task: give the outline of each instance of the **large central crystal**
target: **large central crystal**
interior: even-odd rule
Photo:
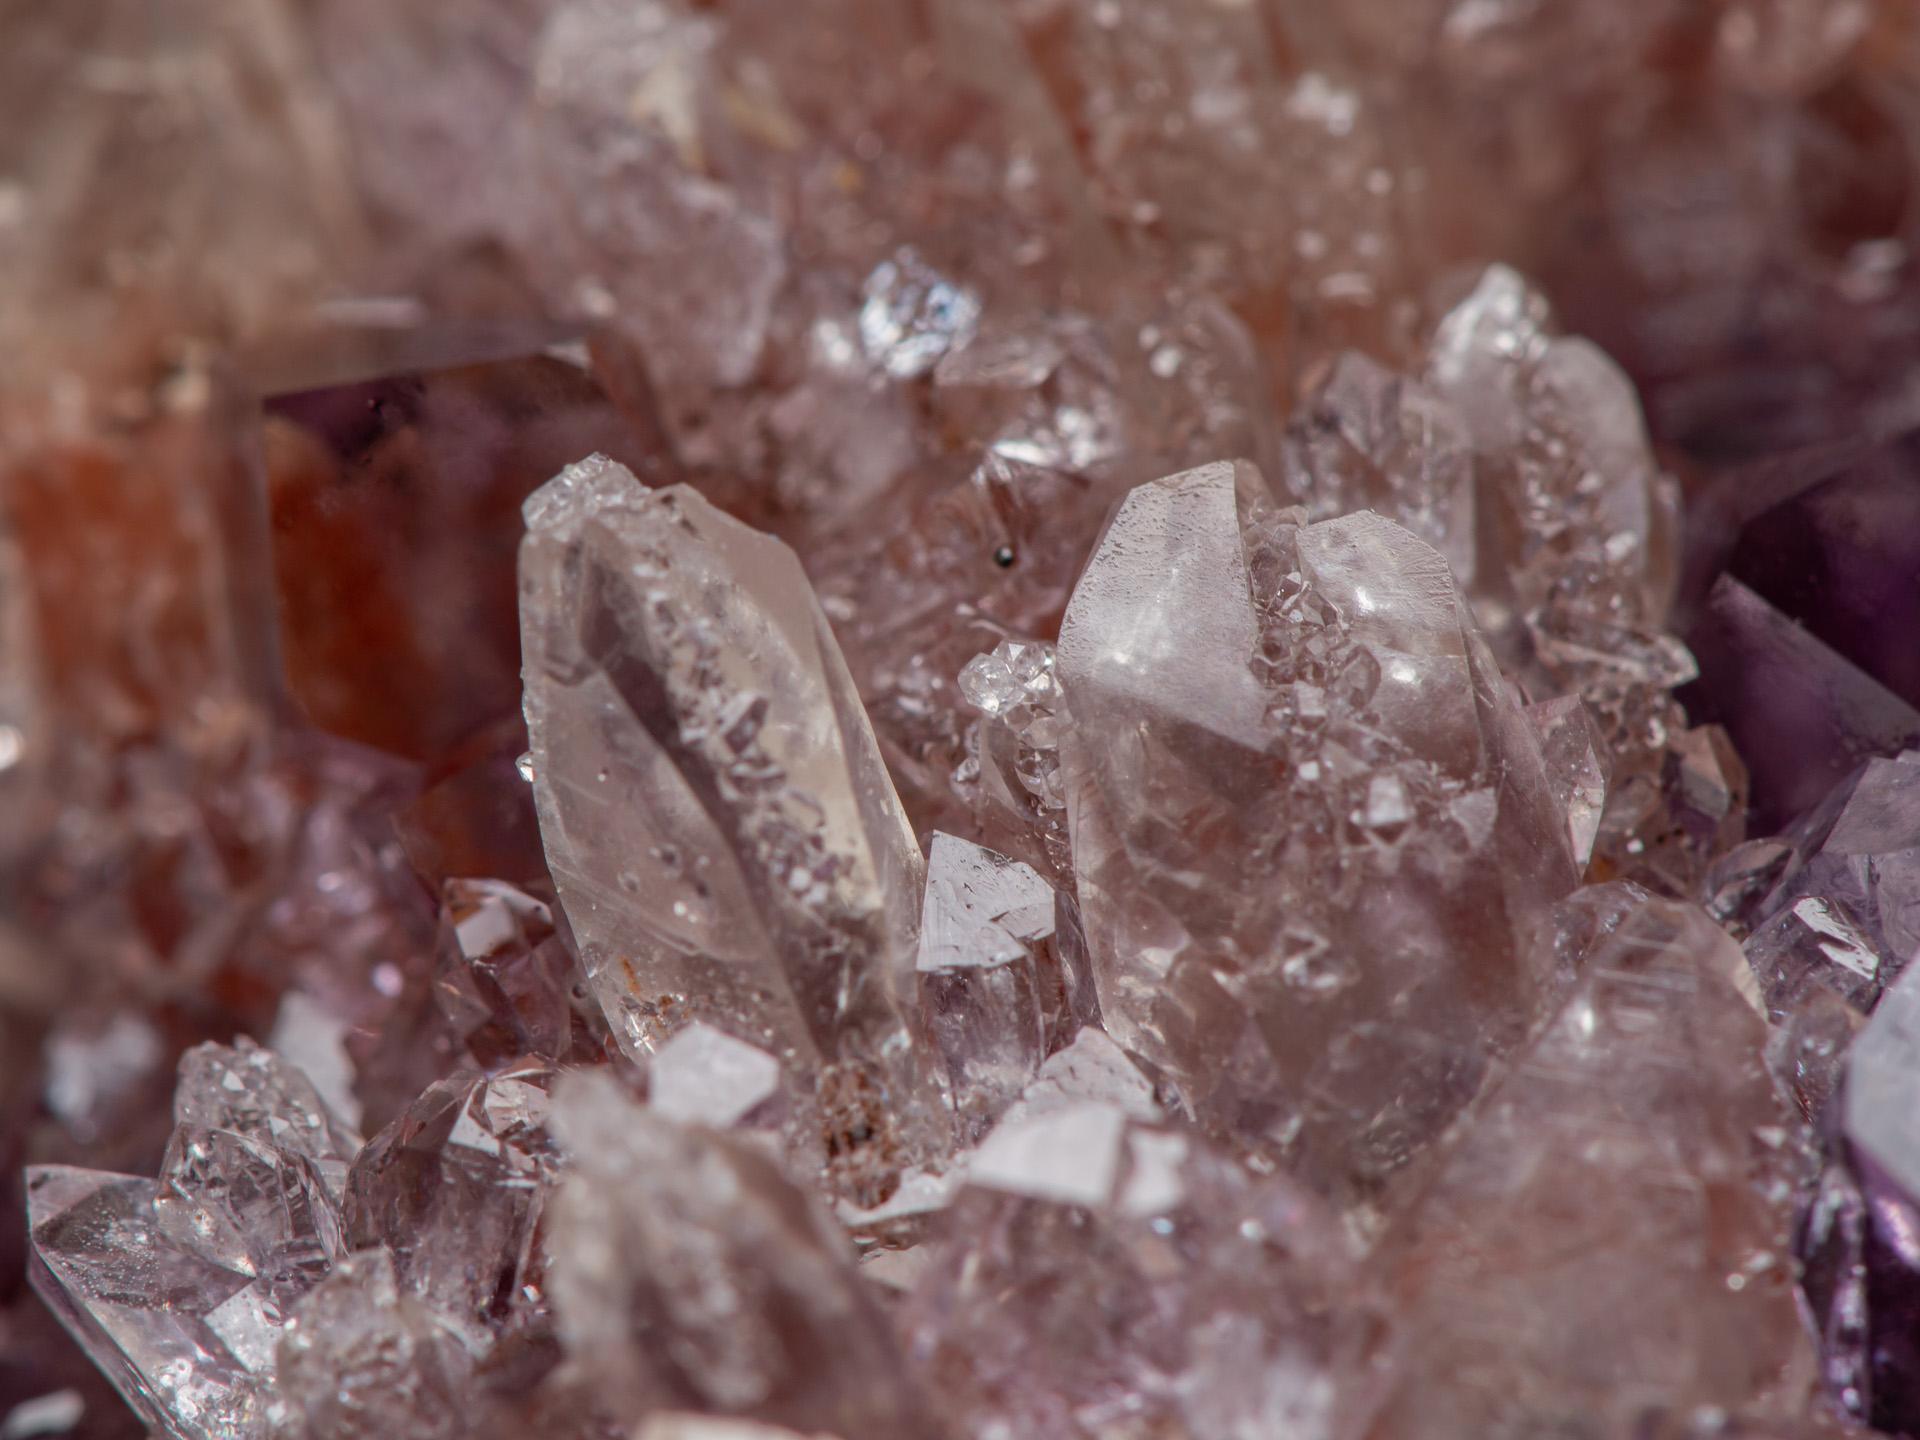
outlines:
[[[1525,1033],[1546,1002],[1550,977],[1528,962],[1529,929],[1574,880],[1563,817],[1520,702],[1501,677],[1439,555],[1407,531],[1368,512],[1312,525],[1273,505],[1250,465],[1213,465],[1138,488],[1123,501],[1076,589],[1062,625],[1057,662],[1072,724],[1060,746],[1079,889],[1105,1019],[1114,1036],[1167,1071],[1195,1116],[1219,1134],[1273,1154],[1345,1201],[1377,1196],[1477,1091],[1489,1063]]]

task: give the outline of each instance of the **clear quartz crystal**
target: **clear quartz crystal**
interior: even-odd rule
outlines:
[[[1093,1004],[1089,974],[1055,940],[1059,900],[1051,886],[1030,867],[951,835],[936,832],[931,841],[917,973],[924,1024],[942,1065],[963,1129],[975,1135],[1024,1089],[1048,1054],[1071,1037]]]
[[[357,1251],[376,1249],[388,1257],[400,1285],[440,1317],[438,1322],[476,1349],[484,1349],[494,1333],[529,1304],[537,1306],[540,1263],[534,1240],[558,1162],[548,1120],[555,1069],[549,1062],[530,1059],[490,1075],[456,1074],[429,1087],[400,1117],[366,1144],[350,1171],[344,1208],[347,1241]]]
[[[1192,1132],[1142,1122],[1115,1105],[1086,1099],[1005,1120],[980,1153],[947,1222],[949,1237],[916,1285],[904,1316],[918,1364],[942,1381],[956,1431],[969,1436],[1040,1435],[1092,1440],[1122,1415],[1142,1433],[1193,1436],[1275,1434],[1325,1438],[1342,1432],[1331,1375],[1358,1361],[1367,1322],[1364,1307],[1347,1303],[1353,1283],[1344,1237],[1333,1216],[1283,1176],[1255,1177]]]
[[[856,1273],[850,1248],[816,1196],[787,1181],[761,1147],[650,1114],[605,1075],[570,1079],[558,1097],[557,1124],[572,1165],[558,1192],[551,1222],[554,1301],[562,1333],[617,1419],[632,1423],[653,1409],[691,1410],[881,1440],[939,1433],[903,1365],[876,1299]]]
[[[1491,1061],[1527,1031],[1547,993],[1523,943],[1545,906],[1572,883],[1568,833],[1531,726],[1495,668],[1439,555],[1409,532],[1368,513],[1303,527],[1297,512],[1272,512],[1251,466],[1215,465],[1138,487],[1121,506],[1077,586],[1062,627],[1057,666],[1074,722],[1061,741],[1079,894],[1104,1017],[1115,1038],[1163,1069],[1204,1126],[1236,1143],[1281,1156],[1339,1201],[1373,1207],[1395,1176],[1473,1097]]]
[[[345,1250],[338,1196],[346,1159],[359,1145],[301,1072],[277,1055],[242,1038],[235,1047],[206,1043],[183,1056],[174,1101],[175,1125],[158,1182],[66,1167],[38,1167],[28,1174],[28,1206],[36,1282],[50,1305],[149,1423],[195,1440],[254,1440],[284,1411],[274,1384],[277,1344],[290,1315]]]
[[[439,1009],[481,1063],[497,1065],[531,1053],[558,1059],[569,1055],[577,1019],[572,994],[578,972],[576,957],[556,928],[548,905],[514,886],[501,881],[452,879],[444,885],[434,995]]]
[[[848,1191],[880,1197],[938,1124],[936,1103],[921,1107],[922,1070],[907,1022],[923,863],[826,620],[791,550],[731,519],[685,487],[650,493],[623,468],[597,456],[567,470],[529,500],[521,567],[527,715],[535,760],[535,790],[549,863],[594,989],[621,1045],[642,1063],[683,1025],[700,1019],[777,1058],[800,1103],[789,1134],[795,1149]]]
[[[35,1254],[34,1282],[45,1300],[146,1424],[187,1440],[251,1440],[265,1436],[274,1401],[269,1383],[278,1331],[261,1313],[257,1282],[177,1246],[160,1231],[154,1209],[154,1181],[50,1165],[31,1169],[26,1176],[29,1227]]]

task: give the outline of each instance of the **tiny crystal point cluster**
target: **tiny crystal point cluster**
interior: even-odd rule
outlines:
[[[297,0],[0,3],[0,1440],[1815,1440],[1920,1434],[1920,16],[1900,0]]]

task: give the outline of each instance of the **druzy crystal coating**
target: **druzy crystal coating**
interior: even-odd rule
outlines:
[[[1901,0],[256,0],[0,0],[0,1166],[0,1440],[1503,1440],[1920,1436],[1920,277],[1920,23]]]

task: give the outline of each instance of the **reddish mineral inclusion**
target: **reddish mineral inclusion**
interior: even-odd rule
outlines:
[[[1713,1440],[1920,1435],[1920,267],[1920,11],[1905,0],[295,0],[0,0],[0,1172],[0,1440]]]

